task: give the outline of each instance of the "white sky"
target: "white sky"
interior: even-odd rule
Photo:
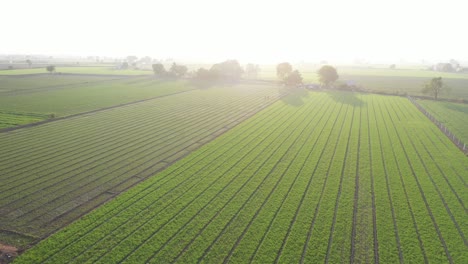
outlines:
[[[341,0],[301,1],[297,0],[269,1],[241,0],[226,1],[222,0],[124,0],[79,0],[75,1],[59,0],[0,0],[0,53],[51,54],[118,56],[132,55],[210,61],[229,59],[238,59],[243,62],[247,62],[312,61],[320,60],[341,61],[363,58],[373,61],[384,60],[398,61],[402,59],[418,61],[422,59],[435,60],[446,60],[453,58],[460,60],[468,60],[468,16],[468,2],[460,0]]]

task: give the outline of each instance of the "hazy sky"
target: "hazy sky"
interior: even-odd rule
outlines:
[[[318,60],[340,61],[364,58],[374,61],[403,59],[417,61],[421,59],[438,60],[458,59],[468,60],[467,10],[468,3],[460,0],[337,0],[307,1],[291,0],[275,1],[235,0],[231,1],[217,0],[130,0],[79,0],[75,1],[59,0],[2,0],[0,4],[1,16],[0,54],[5,53],[93,55],[123,56],[130,55],[210,61],[229,59],[238,59],[243,62],[313,61]]]

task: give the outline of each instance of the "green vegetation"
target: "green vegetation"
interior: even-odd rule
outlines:
[[[38,126],[6,133],[0,133],[0,225],[0,241],[13,244],[35,241],[77,219],[84,213],[107,201],[125,189],[149,177],[254,114],[277,98],[279,90],[275,87],[262,85],[238,85],[229,87],[215,87],[195,90],[116,108],[53,122]],[[22,235],[22,242],[17,240]]]
[[[5,92],[0,92],[0,109],[9,111],[30,112],[48,114],[54,113],[57,117],[90,111],[98,109],[155,97],[196,89],[197,88],[186,81],[163,81],[157,80],[151,77],[136,77],[112,80],[113,79],[83,79],[83,77],[71,77],[51,76],[51,85],[56,78],[58,83],[69,81],[76,81],[76,84],[63,84],[45,86],[37,85],[38,87],[26,88],[15,82],[14,77],[0,79],[0,83],[5,79],[7,83]],[[46,76],[31,76],[25,77],[18,81],[25,83],[28,82],[32,83],[36,80],[43,81]],[[89,80],[89,82],[81,83],[81,80]]]
[[[426,100],[420,100],[419,103],[428,111],[439,121],[443,123],[447,128],[465,143],[468,144],[468,105],[464,104],[445,102],[438,102]]]
[[[56,66],[56,74],[64,73],[83,74],[109,75],[151,75],[153,72],[149,70],[139,70],[131,69],[119,70],[112,67],[64,67]],[[0,75],[14,75],[37,74],[42,74],[47,73],[46,68],[33,68],[29,69],[25,69],[5,70],[0,70]]]
[[[44,114],[30,113],[9,112],[3,111],[0,110],[0,129],[10,127],[41,121],[49,118],[49,116]]]
[[[449,73],[415,69],[401,69],[353,67],[337,66],[339,77],[337,84],[350,82],[369,91],[405,95],[403,94],[416,95],[424,95],[421,90],[429,79],[436,77],[442,77],[445,83],[450,90],[450,93],[442,94],[441,98],[463,99],[468,100],[468,74],[464,73]],[[313,82],[314,83],[319,83],[317,72],[318,67],[302,65],[298,65],[297,68],[301,73],[305,83]],[[276,68],[270,67],[262,66],[262,70],[259,74],[259,79],[272,80],[276,80]]]
[[[422,90],[422,93],[432,95],[430,96],[434,96],[434,99],[437,100],[440,94],[448,89],[444,83],[442,79],[442,77],[435,77],[437,78],[432,78],[431,80],[427,82]]]
[[[327,86],[335,82],[339,77],[335,68],[331,66],[327,65],[323,65],[317,72],[317,73],[319,80],[322,85]]]
[[[61,75],[56,75],[52,76],[48,75],[22,76],[0,76],[0,93],[1,97],[5,96],[6,94],[19,93],[27,91],[33,91],[48,90],[68,85],[92,83],[102,81],[111,80],[119,77],[97,76],[83,76]]]
[[[119,263],[166,263],[176,261],[183,263],[198,261],[213,263],[231,262],[334,263],[352,262],[411,263],[468,263],[466,208],[468,197],[466,186],[468,162],[465,156],[423,115],[406,98],[344,93],[302,93],[297,99],[280,101],[183,159],[43,241],[17,259],[17,263]],[[46,139],[26,138],[28,131],[0,139],[8,151],[4,155],[22,157],[2,164],[12,170],[19,170],[25,179],[9,176],[3,186],[21,188],[12,194],[2,189],[1,210],[8,210],[6,221],[11,223],[35,218],[34,226],[49,221],[65,210],[62,192],[73,205],[79,200],[67,186],[72,186],[82,193],[87,183],[94,187],[103,186],[95,181],[81,180],[81,176],[58,176],[67,181],[63,186],[36,182],[27,172],[40,164],[43,171],[52,170],[57,166],[64,168],[76,159],[59,153],[73,148],[50,146],[59,138],[50,128],[37,129],[34,134],[47,133]],[[124,114],[110,112],[98,119],[55,128],[65,134],[82,127],[80,134],[99,135],[103,132],[88,131],[86,124],[102,127],[114,133],[120,132],[101,123],[113,123],[113,118]],[[120,133],[131,137],[118,142],[144,137],[144,130],[153,133],[159,129],[149,128]],[[80,141],[78,158],[97,160],[94,153]],[[28,157],[32,144],[42,144],[49,151],[39,153],[39,160]],[[182,97],[186,96],[193,100],[193,95],[179,95],[170,102],[188,107]],[[128,155],[127,159],[137,162],[141,159],[127,149],[121,155]],[[149,110],[127,108],[125,115]],[[99,146],[98,152],[105,151],[108,158],[113,159],[111,151]],[[51,159],[51,152],[61,156],[58,160]],[[79,137],[68,137],[69,141],[77,143]],[[13,196],[25,196],[15,203]],[[113,169],[103,165],[106,173]],[[151,140],[142,141],[146,147]],[[190,134],[199,130],[191,128]],[[241,101],[232,103],[246,105]],[[130,127],[127,123],[119,127]],[[91,179],[102,179],[94,175]]]

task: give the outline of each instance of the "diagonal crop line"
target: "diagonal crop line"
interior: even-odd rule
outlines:
[[[361,140],[361,134],[362,122],[363,122],[361,118],[362,116],[362,110],[360,110],[360,116],[359,121],[360,119],[359,132],[358,145],[356,162],[356,166],[355,175],[356,173],[355,182],[354,200],[353,211],[353,216],[352,231],[351,236],[350,259],[350,263],[354,263],[355,261],[355,242],[356,238],[357,220],[358,207],[359,195],[359,168]],[[349,143],[349,138],[348,141]]]
[[[430,180],[437,192],[447,212],[454,224],[457,229],[458,233],[459,233],[463,240],[465,245],[468,247],[468,243],[460,227],[448,205],[441,192],[430,173],[419,152],[413,142],[411,140],[411,143],[419,159],[425,170],[427,175],[428,175]],[[422,144],[424,148],[429,154],[431,158],[433,158],[432,157],[424,144]],[[445,176],[443,172],[441,170],[441,174]],[[438,163],[435,163],[439,169],[439,171],[440,169],[437,164]],[[408,133],[408,130],[404,132]],[[466,213],[466,208],[465,211]]]
[[[110,174],[110,173],[109,172],[109,174]]]
[[[446,174],[439,164],[435,159],[431,152],[427,147],[427,146],[423,144],[424,147],[431,159],[437,167],[439,171],[443,176],[445,181],[453,193],[456,197],[461,206],[464,208],[466,214],[468,212],[467,208],[462,200],[450,182]],[[427,140],[428,140],[435,145],[435,143],[429,136],[425,130],[424,133]],[[456,175],[457,173],[457,176],[460,176],[458,172],[454,169],[452,164],[450,163],[449,163],[451,168]],[[422,144],[422,139],[420,139],[420,140]],[[444,158],[448,158],[445,156],[444,154]]]
[[[193,173],[194,176],[196,173]],[[149,221],[152,219],[147,220]],[[200,169],[203,170],[203,169],[204,168]],[[274,130],[269,130],[272,131]],[[256,139],[251,139],[254,140]],[[246,146],[248,145],[247,143]],[[200,195],[202,194],[201,192]],[[219,155],[218,157],[220,157]],[[209,188],[208,186],[207,188]],[[267,130],[268,132],[268,129]],[[237,164],[237,163],[236,162],[236,164]],[[233,164],[233,166],[234,166],[234,165]],[[211,185],[210,184],[210,186],[211,186]],[[167,206],[166,205],[166,207],[167,207]],[[119,242],[119,244],[120,244],[120,243]]]
[[[136,119],[132,118],[131,122],[134,126],[130,127],[126,126],[123,130],[119,128],[118,135],[124,138],[126,135],[125,131],[132,131],[140,127],[145,127],[149,124],[161,124],[161,122],[170,123],[173,116],[188,112],[190,114],[184,114],[188,120],[193,115],[197,116],[197,112],[192,110],[199,109],[205,113],[204,109],[211,109],[211,112],[218,113],[216,106],[209,107],[202,105],[195,105],[189,108],[177,108],[176,111],[173,111],[168,108],[160,108],[157,106],[156,110],[161,110],[166,111],[161,113],[156,116],[152,113],[145,113],[137,115],[137,120],[143,120],[146,122],[139,122],[135,127],[135,120]],[[86,134],[83,134],[83,136],[78,136],[78,137],[73,134],[70,140],[63,141],[61,142],[65,144],[69,142],[73,143],[78,142],[79,145],[83,145],[87,150],[91,144],[91,146],[95,145],[94,141],[87,144],[83,144],[81,138],[84,137],[90,137]],[[99,136],[95,139],[99,142],[104,138],[108,143],[110,138],[114,138],[115,131],[111,130],[106,131],[105,133],[101,133],[100,128],[94,128],[100,132]],[[38,154],[40,159],[43,162],[54,157],[55,156],[50,157],[50,153],[46,156],[43,153],[42,149],[34,148]],[[55,151],[55,153],[61,153],[56,155],[57,156],[61,157],[61,159],[65,158],[63,155],[67,153],[71,153],[76,152],[75,148],[68,145],[70,151],[63,153],[60,151]],[[228,104],[222,106],[227,109],[229,109],[231,104],[233,106],[239,104],[239,102],[245,102],[245,98],[239,98],[239,99]],[[44,144],[41,142],[48,142],[47,139],[43,139],[38,142],[34,142],[34,144]],[[28,157],[30,158],[22,163],[26,164],[31,165],[29,160],[33,157]],[[48,148],[55,147],[55,145],[48,144],[43,147]],[[88,130],[88,127],[80,127],[81,130]],[[18,164],[14,164],[13,168],[18,169]],[[28,144],[28,152],[33,145]],[[9,160],[17,157],[9,155]],[[256,98],[249,101],[257,101],[260,99]],[[161,125],[162,129],[169,130],[162,125]],[[90,124],[92,128],[93,127],[97,127],[93,124]],[[164,116],[164,119],[160,119],[161,116]],[[42,158],[47,156],[46,160]],[[109,113],[110,115],[114,115],[113,113]],[[5,170],[2,175],[6,173]],[[204,115],[207,116],[208,112]],[[60,142],[55,144],[61,144]]]
[[[154,189],[153,190],[153,186],[158,184],[161,182],[155,182],[155,183],[146,187],[143,191],[147,191],[150,193],[145,193],[144,196],[137,198],[137,200],[128,199],[126,204],[124,203],[122,208],[118,206],[114,208],[106,214],[102,215],[102,218],[107,218],[108,214],[114,215],[118,215],[118,214],[126,211],[124,210],[133,204],[137,202],[150,195],[158,190],[158,188]],[[217,147],[219,148],[208,149],[204,149],[198,156],[194,156],[188,161],[199,159],[200,156],[205,155],[206,152],[211,151],[208,155],[211,155],[220,149],[222,149],[225,145],[229,145],[231,141],[237,140],[237,138],[233,138],[232,140],[224,142],[224,144]],[[101,222],[101,219],[97,219],[101,224],[97,225],[90,229],[88,227],[93,225],[94,223],[93,221],[88,225],[84,227],[87,231],[85,234],[87,234],[99,227],[104,222]],[[190,182],[190,181],[196,174],[195,172],[192,177],[189,177],[170,190],[171,191],[179,186],[180,186],[186,182]],[[169,178],[170,174],[166,175],[164,179],[169,179],[165,182],[161,183],[161,186],[182,173],[184,171],[180,171],[175,177]],[[261,125],[260,121],[250,124],[253,126],[257,125]],[[200,172],[205,168],[209,166],[209,163],[199,169]],[[67,244],[63,247],[61,247],[61,251],[62,250],[72,244]],[[51,253],[46,260],[53,256]],[[246,134],[247,132],[243,130],[242,134]],[[115,213],[113,210],[121,210]],[[175,171],[179,170],[176,167]],[[218,155],[217,158],[221,156],[222,155]],[[80,239],[83,238],[83,234]],[[215,158],[213,161],[217,160]],[[77,241],[72,241],[73,243]],[[197,164],[193,164],[192,166]]]
[[[274,216],[270,222],[267,230],[264,234],[261,241],[256,248],[260,247],[264,239],[269,232],[273,223],[275,220],[285,201],[288,197],[290,192],[293,187],[303,168],[308,159],[311,155],[313,149],[315,149],[316,144],[320,136],[325,129],[325,125],[324,125],[318,135],[314,143],[312,148],[309,152],[302,165],[300,170],[297,174],[293,182],[287,192],[287,193],[282,201],[280,206],[277,209]],[[223,263],[227,263],[235,250],[247,232],[253,222],[268,199],[267,199],[251,219],[249,223],[245,228],[237,240],[224,260]],[[325,114],[330,107],[330,103],[322,114],[320,118],[316,123],[319,124],[325,115]],[[305,144],[301,146],[300,150],[298,150],[296,154],[292,160],[296,158],[305,145]],[[309,133],[309,138],[311,137],[313,132],[317,127],[317,126]],[[314,117],[311,118],[311,122],[319,112],[316,112]],[[285,170],[282,175],[281,178],[286,174],[287,170]],[[280,252],[278,255],[282,254]],[[293,163],[291,162],[290,166]],[[288,167],[289,170],[289,164]]]
[[[31,146],[39,143],[52,141],[56,144],[49,144],[41,149],[35,148],[36,151],[41,150],[44,148],[54,149],[56,145],[61,142],[55,142],[55,135],[48,133],[45,134],[39,142],[35,140],[30,144],[22,148],[18,148],[19,141],[16,141],[12,148],[15,152],[22,151],[30,152]],[[252,100],[263,101],[259,99],[264,92],[260,90],[255,92],[250,96],[238,96],[238,99],[232,101],[228,101],[228,105],[222,100],[218,99],[210,101],[210,102],[215,104],[211,107],[216,109],[216,106],[223,106],[236,105],[240,102],[244,102],[246,98],[257,98]],[[154,104],[156,105],[150,105],[146,103],[142,105],[153,110],[169,110],[175,114],[174,109],[182,111],[188,111],[168,103],[167,100],[162,102],[162,105]],[[154,118],[155,116],[151,113],[141,111],[137,117],[137,120],[146,120],[150,117]],[[74,140],[82,137],[86,137],[86,133],[82,135],[74,133],[73,134],[69,134],[65,137],[61,138],[63,143],[64,138]],[[82,130],[91,131],[99,129],[93,124],[88,124],[77,129]],[[208,107],[204,103],[208,100],[200,97],[197,102],[204,104],[200,105],[194,106],[192,107],[204,108]],[[8,158],[2,158],[2,162],[15,158],[11,153],[6,153]],[[99,123],[103,125],[111,124],[116,121],[106,119],[102,122]],[[61,126],[64,128],[72,128],[77,126],[73,123],[71,124],[65,124]],[[104,133],[98,136],[111,135],[116,131],[107,131]],[[114,112],[110,111],[102,114],[114,116]],[[189,97],[181,95],[182,99],[187,100]],[[24,138],[25,143],[32,140],[28,138]],[[222,98],[228,100],[229,96],[223,96]],[[133,119],[128,121],[133,124],[135,120]],[[24,134],[30,131],[20,131]],[[136,109],[130,109],[134,111]],[[128,114],[128,111],[124,112]],[[69,142],[69,140],[64,142]]]
[[[105,107],[98,109],[71,115],[46,120],[34,123],[27,124],[9,128],[0,129],[0,133],[10,132],[15,130],[28,128],[42,125],[54,122],[59,121],[65,120],[81,116],[91,114],[117,108],[126,106],[140,103],[165,97],[166,97],[178,94],[185,93],[196,90],[198,89],[191,89],[193,90],[189,90],[177,92],[170,94],[162,95],[150,98],[135,101],[107,107]]]
[[[329,166],[328,166],[325,178],[325,182],[323,183],[318,203],[317,203],[311,223],[309,229],[307,233],[307,238],[304,244],[303,250],[300,263],[304,263],[307,252],[308,245],[310,241],[315,224],[316,218],[317,217],[320,206],[321,201],[323,197],[324,191],[327,184],[328,176],[331,169],[331,164],[332,164],[335,157],[336,152],[340,136],[341,136],[342,130],[345,122],[342,122],[340,128],[340,129],[331,159],[327,162],[329,162]],[[318,162],[312,174],[313,175],[315,175],[316,170],[318,167],[319,162]],[[327,146],[331,137],[331,133],[330,133],[326,144]],[[323,154],[326,148],[324,148],[320,156],[320,161],[321,159]],[[339,113],[341,113],[341,111],[343,107],[343,102],[340,107]],[[333,127],[334,127],[338,119],[338,116],[333,125]],[[346,108],[346,111],[344,115],[346,116],[347,112],[348,112],[348,108]]]
[[[176,148],[185,144],[185,142],[189,142],[193,139],[198,137],[201,132],[199,134],[195,133],[193,133],[189,134],[193,137],[189,138],[185,138],[185,141],[179,142],[181,143],[174,148]],[[100,166],[103,164],[99,164],[97,165],[79,173],[74,175],[74,179],[78,180],[80,179],[75,176],[82,174],[87,173],[85,172],[91,171]],[[148,150],[146,149],[151,149],[151,145],[147,144],[146,148],[142,148],[138,149],[139,152],[133,155],[137,155],[140,153],[144,153]],[[123,153],[119,155],[114,157],[110,160],[105,163],[109,163],[109,161],[117,160],[121,157],[126,156],[129,154],[127,153]],[[158,153],[160,149],[157,149],[151,153],[151,155],[154,153]],[[112,173],[114,172],[110,172],[105,175],[113,174]],[[126,165],[124,165],[120,168],[126,167]],[[120,172],[120,169],[115,170]],[[75,184],[70,182],[69,185],[73,184]],[[50,186],[45,189],[52,187]],[[167,146],[164,147],[167,148]],[[121,162],[116,163],[117,164]],[[104,170],[106,170],[105,167]],[[169,143],[172,144],[174,143]],[[61,175],[57,176],[58,177]]]
[[[155,235],[156,235],[159,230],[155,231],[147,240],[144,241],[146,241],[150,239]],[[128,258],[131,254],[137,250],[138,249],[134,249],[134,251],[128,254],[127,255],[124,259],[124,260]],[[140,247],[145,243],[143,243],[138,246]],[[285,130],[281,133],[283,133],[287,130]],[[263,164],[265,164],[266,161],[265,160]],[[265,137],[264,140],[268,138],[266,137]],[[184,209],[188,206],[188,204],[185,208],[184,206]],[[278,138],[280,135],[282,134],[278,135]],[[253,162],[253,161],[254,160],[250,161]],[[192,200],[191,204],[193,202]],[[160,230],[162,228],[161,226]],[[192,239],[195,240],[195,239],[196,238]],[[273,140],[272,143],[274,142]],[[188,249],[188,246],[187,247]]]
[[[279,251],[278,255],[281,255],[288,240],[293,227],[296,220],[301,209],[307,193],[308,193],[315,174],[316,169],[329,141],[331,134],[327,138],[327,142],[324,146],[322,150],[318,160],[315,165],[314,169],[311,175],[307,184],[306,189],[303,194],[296,210],[293,218],[289,226],[285,237],[283,240],[282,245]],[[316,144],[320,138],[324,130],[325,130],[326,124],[324,124],[321,131],[313,145],[313,149],[315,149]],[[250,259],[250,262],[252,262],[260,246],[259,244]],[[338,112],[332,127],[334,127],[339,116]],[[306,161],[309,160],[312,153],[312,149],[307,156]],[[303,172],[304,166],[300,168],[299,174]],[[264,241],[265,235],[264,235],[261,240],[260,244]],[[328,122],[330,120],[327,120],[327,124]],[[279,262],[279,257],[278,260]]]
[[[400,263],[404,263],[403,253],[401,249],[400,239],[398,230],[398,226],[396,220],[395,211],[393,206],[393,202],[387,167],[385,160],[385,155],[383,149],[383,147],[380,147],[380,154],[381,156],[384,169],[386,185],[387,189],[387,193],[389,201],[389,205],[391,209],[392,219],[394,230],[399,257]],[[380,144],[383,144],[381,143],[383,139],[383,138],[380,132],[380,128],[378,124],[376,109],[372,103],[372,105],[374,116],[375,122],[377,130],[377,134],[379,139]],[[383,126],[384,125],[386,129],[387,135],[388,137],[388,130],[386,125],[384,122]],[[379,106],[379,114],[382,111]],[[389,136],[388,138],[389,142],[391,142]],[[395,158],[394,152],[393,154],[394,158]],[[401,173],[399,169],[398,167],[398,169],[401,175]],[[418,236],[419,241],[422,242],[421,241]],[[386,119],[381,118],[384,120]]]
[[[221,231],[220,231],[218,235],[212,242],[205,250],[202,255],[198,260],[198,263],[200,263],[202,259],[206,256],[211,249],[217,242],[231,224],[237,217],[242,210],[245,205],[246,204],[252,199],[262,185],[263,181],[262,182],[262,183],[258,185],[257,189],[253,192],[251,194],[244,204],[231,218]],[[279,160],[283,160],[286,155],[289,151],[295,144],[298,141],[299,137],[298,135],[284,152],[280,158]],[[278,161],[267,174],[264,178],[264,182],[268,177],[268,175],[275,171],[279,163]],[[282,177],[276,181],[276,182],[272,190],[276,189],[282,179]],[[273,192],[271,191],[265,199],[263,204],[267,201]],[[301,134],[302,134],[305,128],[305,126],[300,133]],[[296,130],[297,128],[296,126],[293,132],[293,134]],[[272,154],[270,157],[274,155]],[[276,149],[279,149],[279,145],[278,148]]]
[[[435,228],[439,238],[444,248],[444,250],[448,259],[450,263],[454,263],[450,253],[449,252],[445,241],[436,222],[433,214],[431,209],[430,208],[425,195],[418,178],[410,161],[410,159],[405,148],[401,138],[400,134],[396,128],[395,124],[390,114],[390,119],[395,131],[398,138],[399,142],[403,149],[403,151],[406,157],[408,165],[409,165],[413,176],[417,184],[419,190],[423,199],[425,205],[433,224]]]
[[[405,196],[406,201],[413,221],[413,225],[416,231],[419,243],[420,248],[422,252],[425,262],[426,263],[428,263],[427,253],[426,253],[422,240],[418,226],[416,222],[416,218],[413,211],[412,205],[411,205],[407,189],[405,182],[403,178],[403,175],[400,164],[398,161],[397,156],[395,152],[395,148],[392,148],[392,151],[394,159],[398,169],[400,181],[402,185]],[[390,142],[392,142],[388,128],[391,125],[387,124],[385,117],[383,120],[384,120],[386,131],[389,141]],[[386,105],[385,106],[387,110],[386,112],[393,123],[393,121]],[[400,140],[400,145],[403,149],[405,145],[402,145]],[[394,124],[392,123],[394,130],[396,130]],[[393,132],[397,133],[397,130]],[[400,139],[398,134],[398,139]],[[381,107],[380,104],[379,107]],[[382,108],[381,111],[382,113]]]
[[[237,195],[243,188],[253,177],[250,177],[249,181],[245,182],[231,198],[225,204],[212,218],[208,221],[207,222],[204,226],[191,240],[185,247],[176,257],[175,261],[177,261],[180,256],[185,252],[196,239],[208,226],[224,209],[229,203],[235,199]],[[253,176],[257,174],[259,170],[261,170],[263,166],[267,163],[268,159],[259,166],[259,167],[253,174]],[[149,262],[159,251],[163,248],[161,248],[152,255],[148,260]],[[244,204],[244,205],[248,203],[248,199]],[[241,209],[245,206],[242,206],[240,210],[243,210]],[[175,237],[176,233],[173,237]]]
[[[350,135],[354,120],[354,115],[355,107],[353,107],[353,110],[349,133],[347,136],[347,140],[345,154],[342,164],[340,179],[338,193],[336,197],[335,206],[333,216],[334,214],[328,242],[327,252],[325,260],[325,264],[329,262],[329,257],[331,253],[331,246],[333,242],[333,236],[336,222],[337,214],[339,203],[339,199],[341,195],[343,178],[344,178],[344,173],[347,160],[349,153],[349,145],[351,136]]]
[[[370,165],[371,185],[372,209],[373,234],[374,254],[374,263],[378,264],[380,260],[379,257],[379,246],[377,232],[377,224],[376,207],[374,183],[373,163],[372,156],[373,156],[372,149],[372,144],[370,128],[369,111],[369,105],[367,108],[368,137],[369,155],[369,159],[371,166]]]

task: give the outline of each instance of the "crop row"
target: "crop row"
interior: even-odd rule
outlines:
[[[309,93],[301,106],[278,102],[185,158],[133,188],[42,242],[18,258],[18,262],[130,263],[205,262],[301,263],[378,262],[388,263],[411,262],[463,263],[467,261],[466,188],[466,159],[413,105],[404,98],[348,93]]]
[[[1,137],[8,147],[16,137],[25,140],[17,142],[19,151],[9,147],[4,154],[12,153],[13,158],[2,165],[2,175],[1,198],[2,226],[9,229],[41,235],[58,226],[64,215],[73,214],[85,204],[92,203],[106,193],[120,190],[123,184],[132,184],[152,175],[175,160],[185,155],[201,144],[200,142],[214,137],[213,132],[223,131],[245,119],[265,103],[264,95],[275,95],[276,90],[266,87],[252,87],[252,91],[248,92],[248,96],[239,92],[228,92],[226,97],[217,97],[219,92],[195,92],[190,96],[193,101],[191,105],[180,104],[176,107],[172,106],[178,98],[170,98],[170,104],[161,99],[141,105],[142,110],[137,106],[127,107],[90,116],[57,123],[44,139],[40,136],[49,129],[41,127],[32,128],[39,132],[31,138],[31,128]],[[96,141],[92,135],[99,135],[104,133],[104,138]],[[151,107],[159,103],[169,105],[165,108]],[[122,121],[122,123],[106,122],[107,118]],[[140,111],[147,110],[145,119],[139,116]],[[189,95],[179,95],[181,104]],[[92,147],[80,147],[89,143]],[[82,125],[70,124],[71,128],[66,127],[71,123],[77,123]],[[95,129],[90,134],[88,129]],[[81,135],[75,137],[67,134]],[[28,152],[25,144],[30,147]]]
[[[438,102],[423,100],[418,102],[428,111],[440,122],[442,123],[459,138],[465,143],[468,144],[468,106],[464,104],[445,102]]]

